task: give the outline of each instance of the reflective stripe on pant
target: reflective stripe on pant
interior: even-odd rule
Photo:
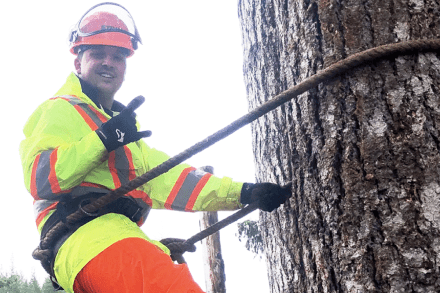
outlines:
[[[103,251],[86,265],[76,277],[73,288],[75,293],[90,293],[115,292],[122,293],[126,292],[135,293],[203,293],[200,287],[196,284],[191,275],[186,264],[178,265],[173,263],[170,257],[152,243],[140,238],[127,238],[115,243]]]

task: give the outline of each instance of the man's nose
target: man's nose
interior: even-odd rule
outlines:
[[[113,65],[111,56],[110,55],[106,55],[103,59],[102,64],[103,66],[107,66],[111,67]]]

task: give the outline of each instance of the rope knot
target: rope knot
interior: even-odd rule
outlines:
[[[35,259],[40,261],[45,260],[47,260],[51,255],[51,250],[49,249],[42,249],[39,247],[33,251],[32,256]]]
[[[187,252],[195,252],[196,250],[196,246],[192,243],[188,242],[185,240],[177,238],[168,238],[160,240],[161,243],[167,247],[170,251],[170,256],[173,261],[177,261],[179,264],[186,263],[185,259],[183,257],[183,253]]]

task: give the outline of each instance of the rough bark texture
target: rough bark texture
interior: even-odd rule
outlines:
[[[218,232],[202,240],[203,250],[203,257],[206,289],[206,293],[226,293],[226,285],[225,264],[222,255],[220,239],[220,233]],[[200,230],[202,231],[215,224],[218,222],[218,212],[202,212],[200,216]],[[202,166],[201,170],[209,173],[214,174],[214,166]]]
[[[294,198],[273,213],[262,213],[261,219],[267,256],[269,280],[272,292],[440,292],[440,154],[440,59],[437,53],[421,53],[413,55],[398,56],[359,67],[328,83],[308,92],[253,123],[253,139],[258,180],[283,184],[293,180]],[[440,3],[432,0],[323,0],[319,1],[301,0],[239,0],[239,15],[242,27],[244,54],[244,74],[249,104],[252,109],[318,71],[354,53],[383,44],[413,39],[440,37]]]
[[[206,293],[226,293],[226,280],[224,260],[222,256],[220,240],[220,233],[218,232],[202,240],[203,248],[203,255],[206,289]],[[200,230],[203,230],[213,225],[218,222],[218,212],[202,212],[200,220]]]

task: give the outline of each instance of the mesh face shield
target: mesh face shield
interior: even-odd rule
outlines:
[[[141,43],[141,39],[131,14],[122,6],[118,4],[110,2],[105,2],[94,6],[87,11],[81,18],[71,33],[70,37],[71,49],[72,53],[76,53],[76,48],[82,45],[109,45],[121,47],[128,49],[132,52],[138,48],[138,42]]]

